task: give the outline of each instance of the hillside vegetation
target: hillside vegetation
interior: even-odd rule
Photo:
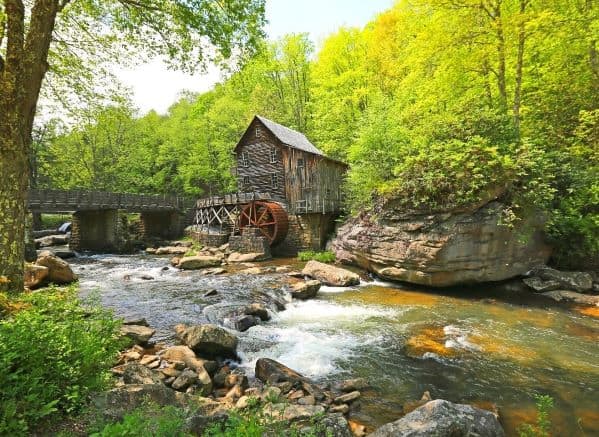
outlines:
[[[411,208],[430,210],[450,208],[477,201],[491,190],[504,193],[506,224],[533,210],[543,210],[548,218],[547,231],[557,249],[555,259],[564,267],[596,263],[599,258],[599,56],[595,42],[599,31],[598,7],[590,1],[470,0],[403,0],[361,29],[342,28],[328,37],[317,51],[306,35],[289,35],[274,43],[264,42],[262,49],[208,93],[184,95],[164,116],[151,112],[140,118],[126,98],[111,107],[90,107],[81,113],[77,126],[67,131],[56,119],[39,129],[35,146],[38,169],[36,180],[39,186],[78,187],[125,191],[206,194],[236,189],[230,170],[234,163],[231,151],[254,114],[260,114],[301,131],[329,155],[352,164],[347,181],[348,209],[355,212],[380,196],[394,198]]]

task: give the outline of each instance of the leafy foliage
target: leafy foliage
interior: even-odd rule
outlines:
[[[548,395],[535,395],[537,414],[537,422],[535,425],[527,424],[520,425],[518,432],[520,437],[549,437],[551,430],[551,421],[549,416],[554,405],[554,401],[552,397]]]
[[[330,263],[334,262],[336,258],[334,253],[330,251],[324,251],[320,252],[312,251],[302,251],[298,253],[298,259],[301,261],[305,261],[314,260],[325,263]]]
[[[231,152],[254,114],[260,114],[303,132],[330,156],[347,161],[351,166],[346,187],[349,209],[354,213],[369,207],[380,197],[397,199],[405,208],[430,210],[449,209],[482,202],[497,194],[506,202],[506,218],[512,222],[529,213],[547,217],[547,232],[556,248],[555,261],[565,267],[598,265],[598,145],[599,56],[593,36],[599,30],[598,6],[592,2],[506,0],[474,1],[417,0],[397,3],[362,29],[342,28],[325,40],[317,53],[305,34],[289,35],[274,43],[264,42],[211,91],[198,95],[185,94],[164,117],[152,112],[138,119],[126,98],[116,107],[90,108],[90,119],[69,132],[59,130],[38,150],[42,161],[48,163],[39,178],[54,186],[79,186],[200,195],[235,190],[235,182],[229,170],[234,164]],[[111,166],[105,162],[105,157],[115,157]]]
[[[121,421],[114,423],[105,424],[100,431],[89,433],[93,437],[119,437],[123,436],[134,437],[144,437],[150,435],[156,437],[180,437],[192,435],[185,431],[185,410],[172,406],[167,406],[161,407],[151,403],[147,403],[125,415]]]
[[[119,347],[118,324],[109,313],[96,307],[83,307],[77,299],[75,289],[52,289],[22,297],[20,310],[0,321],[0,435],[18,435],[27,433],[41,421],[63,413],[72,414],[79,410],[86,401],[88,393],[103,388],[110,375],[108,370],[115,359]]]

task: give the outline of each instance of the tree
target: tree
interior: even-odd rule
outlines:
[[[52,68],[50,53],[52,48],[59,48],[60,35],[56,33],[57,29],[77,30],[90,41],[97,41],[100,37],[113,47],[126,46],[144,50],[153,55],[165,55],[173,65],[190,68],[204,65],[216,51],[227,58],[235,51],[241,52],[254,47],[262,34],[261,29],[264,22],[264,0],[199,0],[192,2],[181,0],[108,0],[99,2],[91,0],[4,0],[0,13],[0,176],[0,275],[5,278],[0,282],[0,289],[22,290],[23,281],[24,230],[27,188],[29,181],[29,158],[36,107],[46,72]],[[76,44],[76,39],[65,44]]]

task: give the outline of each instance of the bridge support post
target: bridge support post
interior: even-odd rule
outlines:
[[[115,208],[110,210],[78,211],[73,214],[71,233],[69,245],[70,248],[77,251],[88,250],[104,252],[118,251],[120,245],[119,238],[119,227],[118,212]]]
[[[182,217],[180,213],[176,211],[162,211],[160,212],[142,212],[140,215],[140,231],[141,235],[144,240],[154,238],[173,239],[180,236],[182,232]]]

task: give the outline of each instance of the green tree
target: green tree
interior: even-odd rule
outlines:
[[[237,47],[244,50],[253,48],[261,34],[264,18],[264,0],[232,0],[225,3],[211,0],[191,2],[172,0],[166,1],[144,0],[139,1],[115,0],[98,2],[83,0],[38,0],[25,4],[20,0],[4,0],[0,9],[0,173],[0,274],[5,278],[0,283],[0,289],[22,290],[23,272],[25,201],[29,178],[29,161],[35,112],[45,74],[51,65],[53,50],[64,53],[57,30],[68,29],[81,38],[70,41],[71,45],[83,40],[97,41],[102,34],[102,43],[113,48],[122,46],[145,51],[150,55],[165,55],[173,65],[191,68],[204,65],[214,51],[208,48],[207,42],[226,58]]]

